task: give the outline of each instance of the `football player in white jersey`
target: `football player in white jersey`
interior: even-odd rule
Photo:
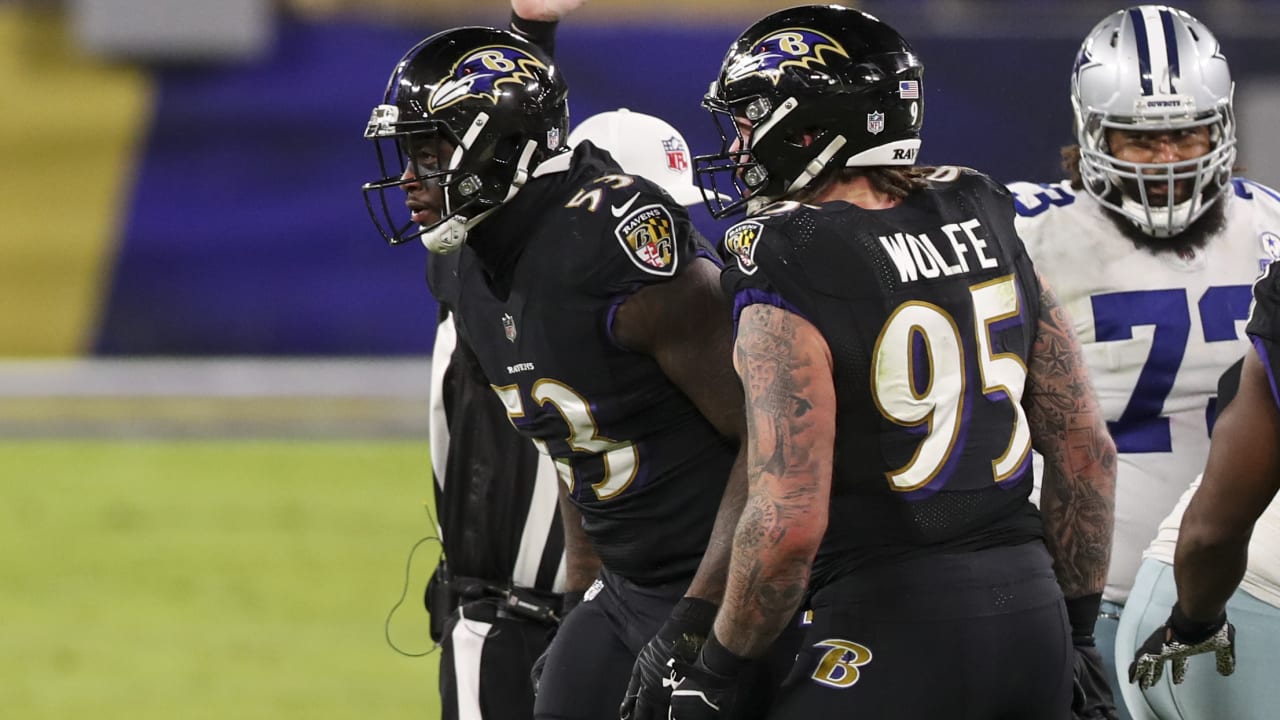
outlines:
[[[1218,376],[1248,350],[1243,328],[1249,308],[1251,283],[1280,251],[1280,193],[1231,174],[1237,154],[1232,81],[1217,40],[1207,27],[1185,12],[1162,5],[1142,5],[1114,13],[1100,22],[1083,41],[1073,72],[1071,94],[1078,144],[1063,151],[1068,180],[1052,184],[1014,183],[1019,229],[1031,257],[1070,313],[1119,454],[1111,566],[1095,635],[1114,696],[1120,697],[1114,645],[1119,613],[1128,597],[1145,548],[1206,460]]]

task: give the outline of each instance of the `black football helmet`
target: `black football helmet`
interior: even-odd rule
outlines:
[[[724,217],[745,207],[754,210],[804,188],[826,168],[915,164],[923,116],[922,64],[905,39],[889,26],[864,12],[835,5],[810,5],[775,12],[752,25],[731,46],[702,104],[712,113],[723,142],[719,154],[695,157],[695,169],[707,206],[715,217]],[[722,200],[717,180],[726,178],[733,187],[730,201]],[[750,128],[749,140],[743,135],[743,125]]]
[[[565,151],[568,123],[567,87],[554,61],[533,43],[511,32],[483,27],[463,27],[439,33],[419,42],[395,65],[381,105],[375,106],[364,135],[374,141],[383,178],[363,185],[365,200],[374,223],[388,243],[399,244],[419,236],[432,252],[452,252],[465,242],[467,230],[516,194],[539,162]],[[444,195],[439,221],[424,226],[412,222],[400,189],[412,183],[438,184]],[[439,156],[439,163],[423,164],[413,158]],[[398,190],[388,200],[387,190]]]

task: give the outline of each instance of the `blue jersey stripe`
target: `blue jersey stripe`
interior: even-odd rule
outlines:
[[[1129,10],[1131,23],[1134,29],[1135,39],[1137,45],[1142,95],[1153,95],[1151,55],[1145,21],[1139,8]]]
[[[1176,33],[1171,12],[1163,8],[1160,12],[1165,38],[1166,52],[1170,75],[1169,88],[1171,93],[1178,92],[1174,83],[1175,78],[1180,79],[1179,57]]]
[[[1251,180],[1244,178],[1236,177],[1231,180],[1236,196],[1251,200],[1253,195],[1253,190],[1259,191],[1280,203],[1280,193],[1271,188]]]

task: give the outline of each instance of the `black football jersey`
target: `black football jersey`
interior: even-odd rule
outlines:
[[[436,298],[455,310],[459,336],[469,344],[516,428],[552,457],[583,517],[584,528],[607,569],[638,583],[651,584],[691,578],[705,548],[737,448],[714,428],[649,355],[626,350],[615,341],[612,327],[615,310],[638,289],[675,278],[701,256],[717,261],[712,246],[694,230],[684,209],[648,180],[624,174],[608,154],[584,142],[570,155],[551,161],[514,199],[472,231],[467,244],[458,253],[433,259],[428,278]]]
[[[1274,399],[1280,406],[1280,395],[1277,391],[1277,379],[1280,379],[1280,263],[1272,262],[1267,268],[1266,272],[1255,284],[1253,290],[1254,300],[1246,330],[1268,374]]]
[[[1020,403],[1039,316],[1039,282],[1013,226],[1013,202],[1005,188],[981,174],[956,168],[939,168],[929,190],[915,192],[895,208],[869,211],[841,201],[812,206],[783,202],[726,230],[723,252],[728,264],[721,279],[734,298],[735,313],[753,303],[769,303],[804,317],[823,334],[832,355],[837,403],[835,453],[829,525],[813,568],[815,585],[847,570],[890,562],[907,556],[1023,543],[1044,536],[1038,513],[1028,499],[1032,486],[1030,431]]]

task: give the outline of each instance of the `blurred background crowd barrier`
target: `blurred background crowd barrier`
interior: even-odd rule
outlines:
[[[0,225],[0,358],[422,356],[431,349],[435,309],[423,282],[426,254],[422,246],[388,248],[369,224],[358,186],[377,172],[372,149],[360,134],[394,64],[407,48],[430,33],[462,23],[506,24],[507,0],[63,0],[0,4],[0,159],[4,218]],[[859,3],[912,38],[925,62],[927,110],[921,162],[972,165],[1003,181],[1059,179],[1058,148],[1072,141],[1067,79],[1079,41],[1095,22],[1124,3],[1077,0],[897,0]],[[719,138],[699,102],[729,43],[754,17],[796,3],[749,0],[594,0],[561,27],[558,57],[570,85],[573,119],[620,106],[664,116],[686,134],[694,153],[711,151]],[[1280,113],[1280,1],[1215,0],[1181,3],[1217,31],[1237,78],[1242,163],[1263,183],[1280,183],[1280,147],[1270,137]],[[697,212],[694,218],[709,235],[721,227]]]

